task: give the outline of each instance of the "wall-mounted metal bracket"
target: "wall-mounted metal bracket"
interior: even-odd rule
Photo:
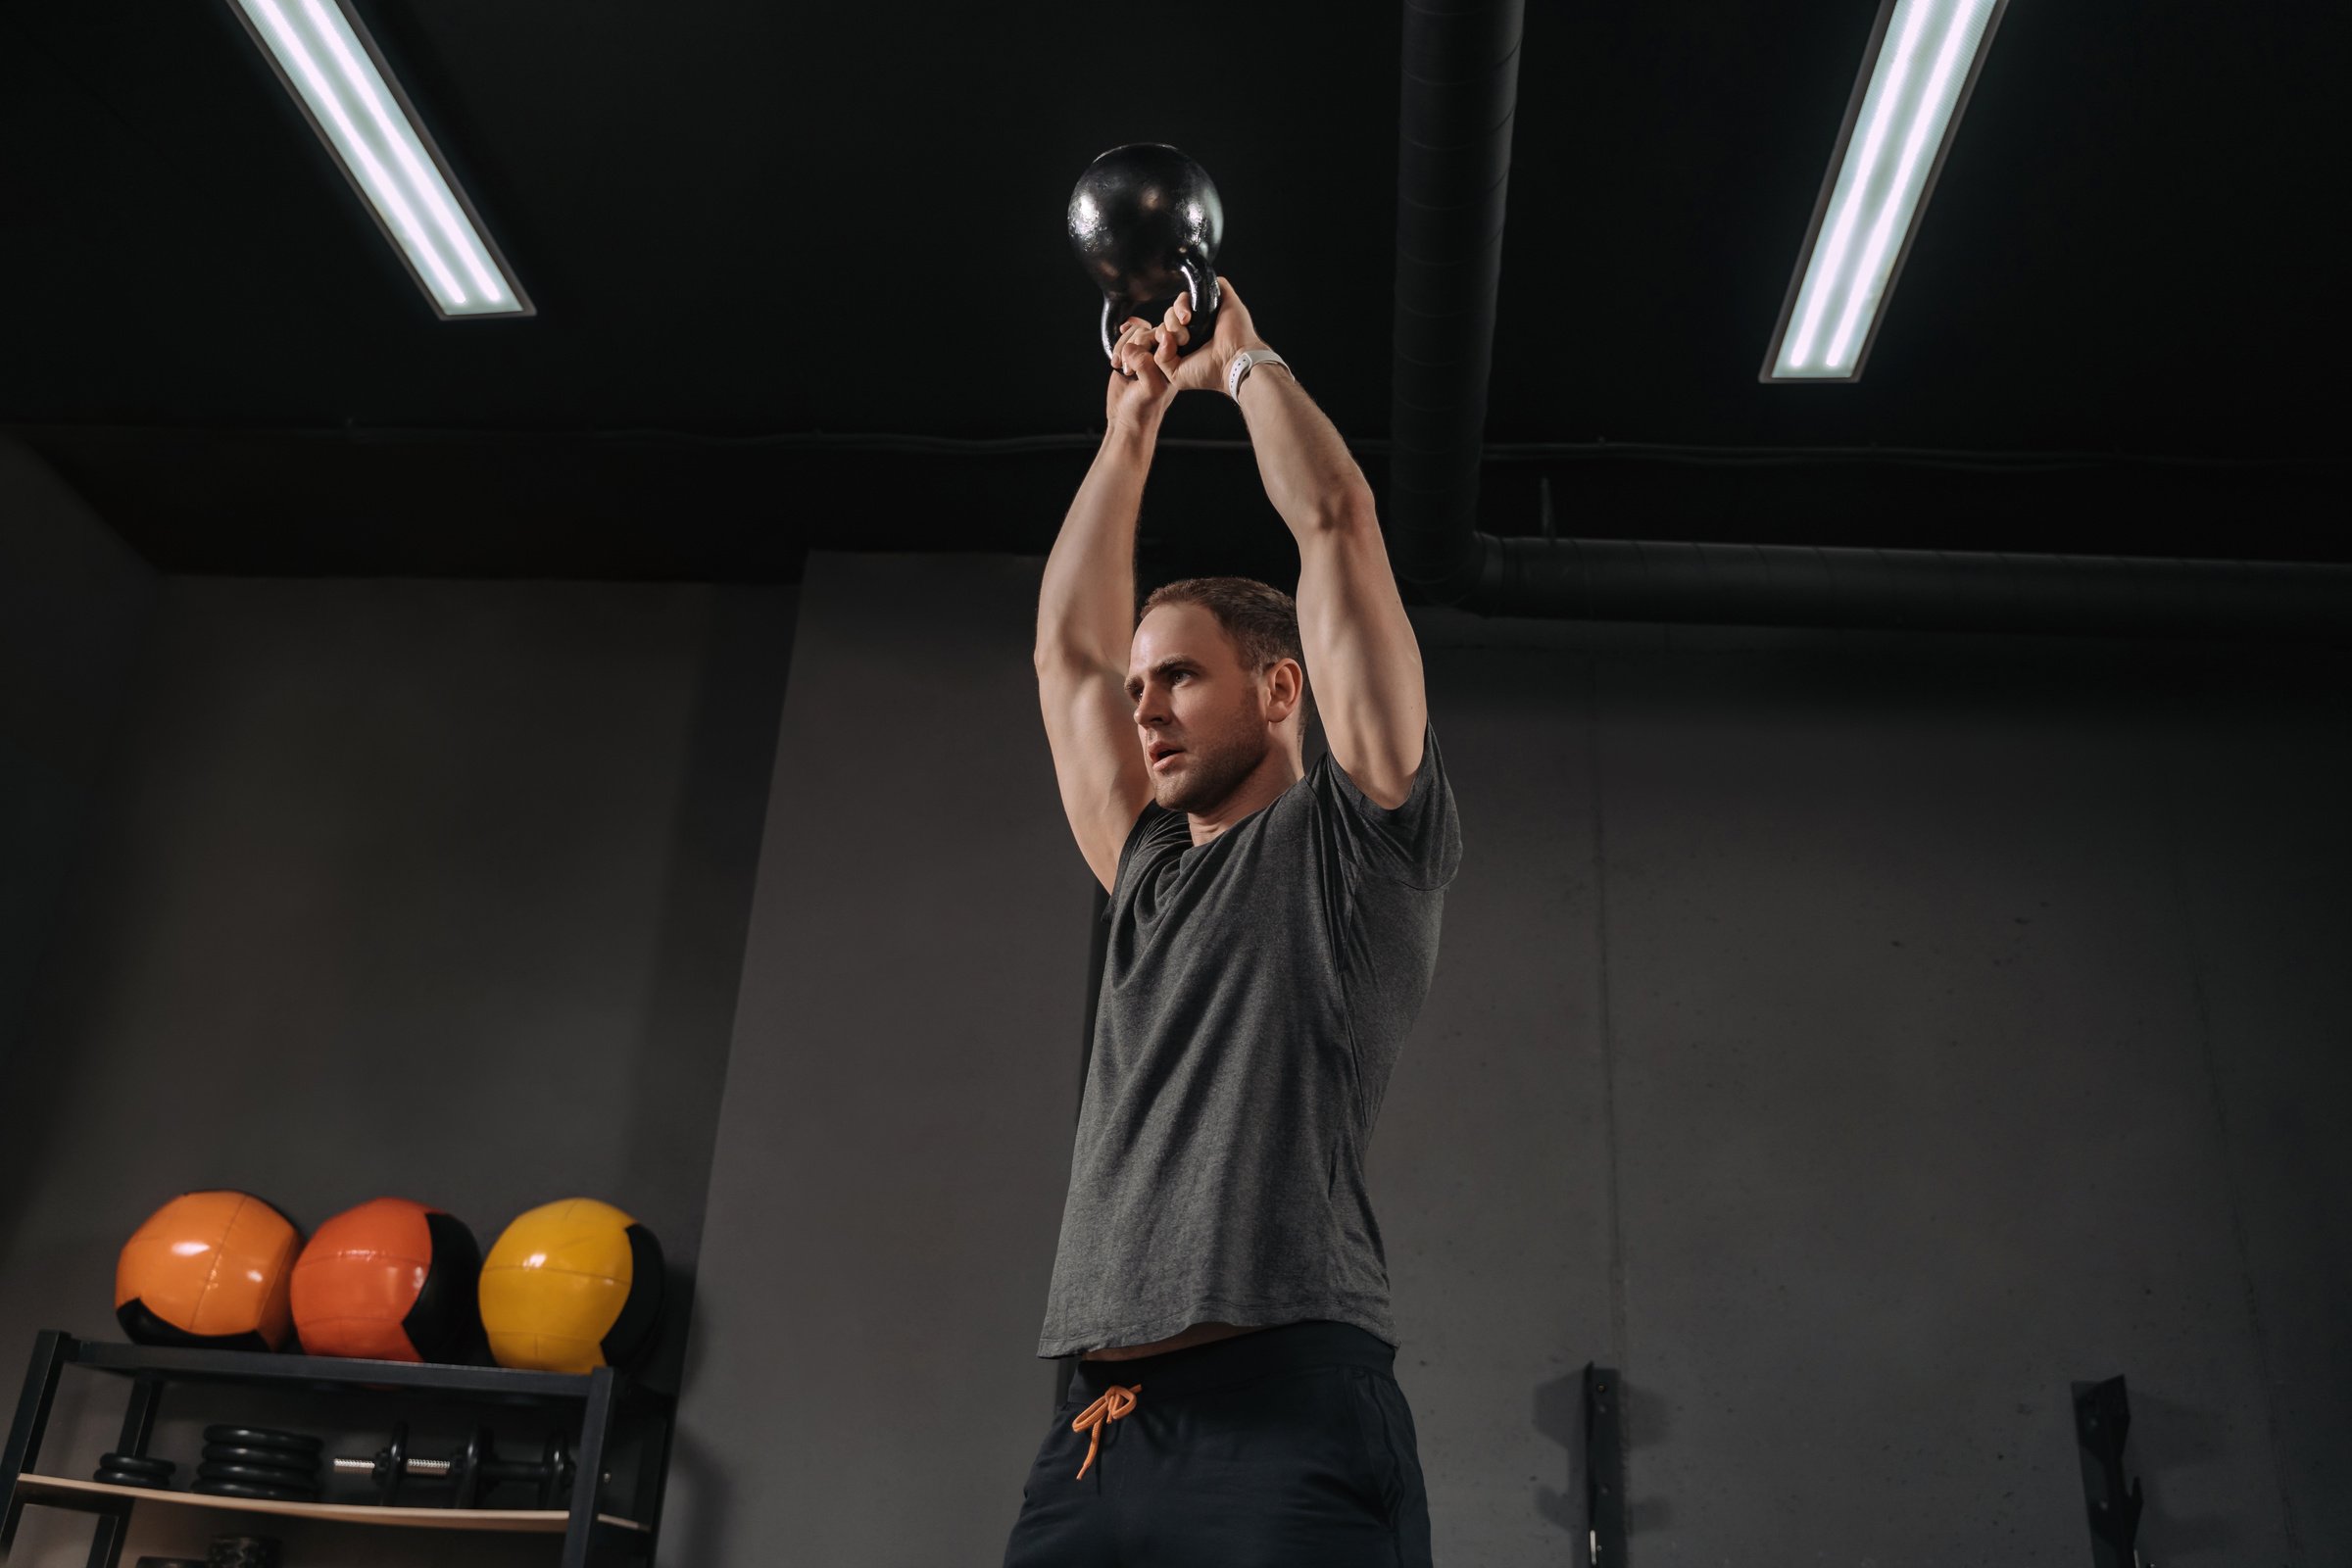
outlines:
[[[1623,1568],[1627,1561],[1621,1384],[1615,1370],[1588,1362],[1584,1382],[1585,1459],[1589,1558],[1592,1568]]]
[[[2127,1487],[2122,1456],[2130,1423],[2125,1378],[2120,1375],[2102,1382],[2075,1382],[2071,1386],[2086,1507],[2093,1547],[2093,1568],[2154,1568],[2136,1550],[2136,1534],[2145,1501],[2139,1481],[2133,1479]]]

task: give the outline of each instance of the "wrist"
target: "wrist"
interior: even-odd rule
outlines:
[[[1253,340],[1238,347],[1220,368],[1220,389],[1237,402],[1241,401],[1243,390],[1251,380],[1258,379],[1260,369],[1288,369],[1287,362],[1262,340]]]
[[[1236,345],[1234,349],[1218,360],[1216,367],[1220,387],[1229,370],[1232,363],[1241,353],[1252,351],[1271,351],[1271,345],[1260,339],[1253,338]]]

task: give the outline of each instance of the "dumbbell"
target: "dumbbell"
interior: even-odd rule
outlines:
[[[449,1507],[473,1508],[482,1493],[503,1483],[527,1483],[537,1486],[539,1506],[552,1508],[571,1489],[577,1466],[561,1433],[548,1438],[541,1459],[535,1462],[509,1460],[497,1456],[494,1438],[488,1428],[476,1428],[463,1450],[441,1459],[413,1456],[407,1452],[407,1426],[396,1423],[389,1445],[371,1457],[336,1457],[332,1462],[336,1474],[368,1475],[376,1487],[379,1505],[394,1505],[403,1483],[412,1479],[453,1487]]]

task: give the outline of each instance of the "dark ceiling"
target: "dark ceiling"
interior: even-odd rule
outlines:
[[[438,320],[222,0],[0,0],[0,296],[10,301],[0,410],[149,559],[172,570],[791,578],[806,548],[1045,551],[1095,448],[1106,373],[1093,336],[1099,302],[1062,237],[1069,187],[1095,154],[1128,140],[1174,142],[1212,172],[1228,215],[1222,265],[1381,488],[1386,480],[1401,23],[1392,6],[932,7],[358,0],[364,17],[540,311],[531,320]],[[1876,3],[1562,5],[1527,5],[1480,526],[1531,534],[1544,478],[1563,534],[2311,560],[2352,560],[2341,520],[2344,119],[2337,94],[2352,55],[2337,8],[2016,1],[2006,13],[1860,385],[1772,386],[1756,377],[1875,15]],[[1230,403],[1199,395],[1177,405],[1146,504],[1147,547],[1196,569],[1261,570],[1287,547]]]

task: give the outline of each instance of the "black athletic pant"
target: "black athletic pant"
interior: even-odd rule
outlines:
[[[1278,1326],[1147,1357],[1080,1362],[1033,1464],[1003,1563],[1008,1568],[1429,1568],[1430,1526],[1412,1418],[1393,1373],[1394,1348],[1353,1325],[1318,1320]]]

